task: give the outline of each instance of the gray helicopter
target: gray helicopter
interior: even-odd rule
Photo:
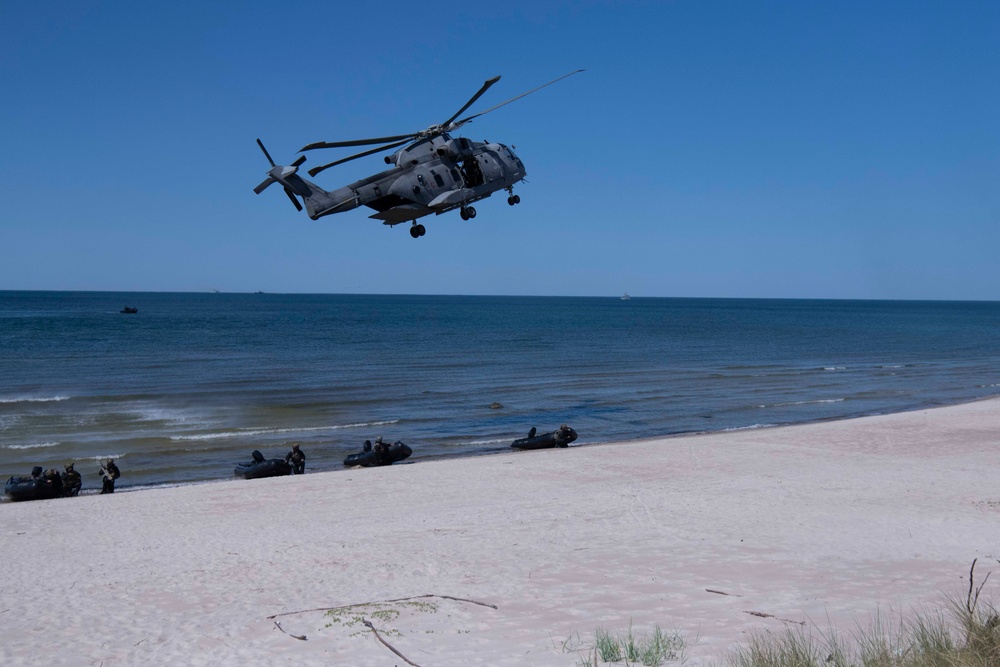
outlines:
[[[462,137],[453,138],[450,134],[472,120],[583,70],[576,70],[479,113],[455,120],[499,80],[500,76],[489,79],[465,105],[444,122],[410,134],[337,142],[316,142],[303,147],[300,152],[324,148],[338,148],[382,144],[374,148],[307,170],[314,177],[326,169],[356,159],[409,144],[383,159],[394,167],[332,191],[327,191],[296,174],[306,157],[300,156],[288,166],[276,165],[258,137],[257,142],[271,166],[266,179],[253,189],[258,195],[273,183],[279,183],[297,210],[304,209],[297,198],[301,196],[309,217],[314,220],[324,216],[347,211],[365,205],[376,211],[371,217],[391,226],[410,221],[410,236],[417,239],[425,234],[426,228],[416,220],[431,214],[439,215],[458,208],[463,221],[475,218],[477,213],[472,204],[504,189],[508,194],[507,203],[512,206],[520,203],[520,196],[513,194],[513,186],[524,179],[526,174],[524,164],[509,147],[498,143],[472,141]]]

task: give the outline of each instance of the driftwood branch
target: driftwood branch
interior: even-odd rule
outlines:
[[[494,609],[499,608],[495,605],[474,600],[444,595],[428,594],[424,595],[414,596],[395,599],[331,607],[309,609],[287,612],[283,612],[265,617],[268,621],[279,617],[312,612],[327,611],[332,611],[367,605],[407,601],[418,599],[431,598],[439,598],[470,603]]]
[[[756,611],[745,611],[744,613],[755,616],[763,618],[774,618],[780,622],[796,624],[805,626],[807,622],[780,618],[772,614]]]
[[[711,589],[705,589],[706,592],[727,596],[742,597],[742,595],[735,594],[729,593],[723,591]]]
[[[974,569],[978,558],[973,560],[970,570],[970,579],[969,592],[967,598],[967,609],[970,613],[974,613],[977,605],[979,596],[987,581],[991,573],[988,573],[979,587],[975,589],[974,594],[973,595],[974,581]]]
[[[372,624],[366,620],[362,620],[363,624],[370,629],[378,640],[400,658],[413,667],[421,667],[412,661],[411,661],[382,638]]]
[[[285,634],[299,640],[306,641],[307,639],[306,635],[297,635],[289,633],[283,629],[278,621],[274,621],[274,625],[281,631]]]

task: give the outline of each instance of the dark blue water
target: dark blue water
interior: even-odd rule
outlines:
[[[581,444],[693,431],[751,428],[891,412],[966,401],[1000,393],[1000,303],[685,299],[225,294],[0,292],[0,477],[76,461],[88,488],[98,488],[98,459],[114,456],[124,472],[119,484],[144,486],[226,478],[256,448],[269,457],[283,457],[293,442],[302,444],[309,470],[333,470],[366,439],[403,440],[415,450],[411,460],[502,451],[534,425],[542,432],[567,423],[579,431]],[[125,304],[140,308],[134,316],[119,313]]]

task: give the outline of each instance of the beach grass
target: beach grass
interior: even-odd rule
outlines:
[[[990,575],[977,587],[975,580],[975,559],[969,573],[969,588],[965,599],[947,598],[943,607],[901,615],[878,611],[869,625],[847,634],[831,629],[822,632],[817,626],[796,625],[781,631],[752,631],[746,641],[734,647],[722,661],[722,667],[1000,667],[1000,614],[994,602],[979,597]],[[685,649],[689,644],[677,633],[667,634],[656,625],[650,634],[634,632],[631,620],[626,630],[616,631],[598,627],[591,642],[585,642],[575,635],[562,644],[564,651],[584,654],[578,663],[582,667],[596,667],[601,664],[640,665],[654,667],[669,661],[685,662]]]
[[[685,643],[678,633],[668,633],[655,625],[650,633],[635,632],[631,622],[626,630],[615,630],[599,627],[595,630],[593,640],[585,642],[575,635],[563,643],[564,651],[584,653],[579,663],[583,667],[593,667],[602,663],[621,663],[628,666],[639,665],[646,667],[656,667],[668,661],[680,660],[684,653]]]
[[[992,603],[979,603],[977,591],[976,602],[949,600],[943,609],[913,613],[910,617],[893,617],[879,613],[868,627],[846,636],[832,631],[824,633],[804,627],[777,633],[753,633],[744,645],[737,646],[724,661],[724,667],[1000,667],[1000,617]]]

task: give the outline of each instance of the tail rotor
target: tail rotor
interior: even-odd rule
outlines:
[[[289,166],[277,166],[258,137],[257,143],[271,166],[267,178],[254,188],[254,192],[258,195],[273,183],[277,182],[282,185],[285,193],[298,211],[302,211],[303,207],[296,197],[296,193],[288,183],[288,178],[292,176],[298,171],[298,167],[306,161],[306,156],[300,156]]]

